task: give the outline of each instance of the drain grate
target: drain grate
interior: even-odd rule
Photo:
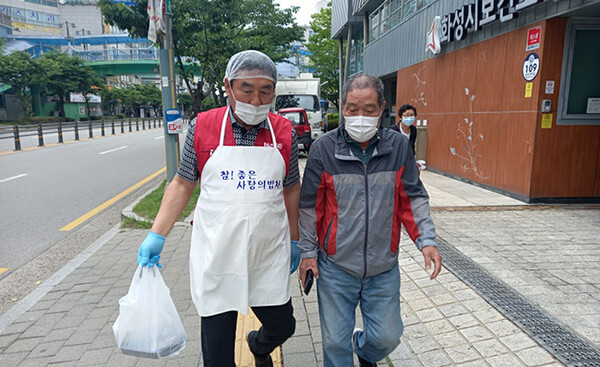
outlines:
[[[566,328],[540,308],[532,303],[449,244],[442,239],[438,237],[439,250],[442,254],[445,267],[469,286],[506,317],[518,326],[541,346],[566,366],[573,367],[600,367],[600,352],[596,347]]]

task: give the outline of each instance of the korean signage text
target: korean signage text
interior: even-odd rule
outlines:
[[[505,22],[518,18],[519,12],[542,2],[544,0],[475,0],[467,5],[461,6],[454,11],[443,16],[440,21],[439,34],[440,43],[447,43],[464,39],[468,32],[474,32],[479,31],[483,27],[497,21]]]
[[[269,190],[280,189],[282,186],[282,180],[272,179],[267,178],[261,179],[255,170],[250,170],[246,171],[242,170],[222,170],[220,174],[222,181],[234,181],[237,190]]]
[[[168,134],[177,134],[183,132],[183,122],[182,118],[181,111],[177,109],[168,109],[166,112],[166,125]]]

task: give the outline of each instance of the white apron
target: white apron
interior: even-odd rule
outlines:
[[[200,180],[201,188],[200,196],[195,210],[190,253],[190,273],[192,298],[200,316],[208,316],[234,310],[247,314],[250,306],[282,305],[290,299],[291,293],[289,284],[290,268],[290,236],[288,219],[283,196],[283,181],[286,171],[285,163],[279,151],[271,123],[267,118],[274,146],[224,146],[223,142],[229,113],[227,109],[222,121],[219,145],[205,164]]]

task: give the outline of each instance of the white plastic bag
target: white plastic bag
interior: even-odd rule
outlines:
[[[186,347],[186,335],[183,325],[170,295],[170,291],[156,266],[150,268],[139,265],[134,275],[127,295],[119,300],[120,312],[113,326],[114,333],[117,345],[125,355],[156,359],[177,354]]]

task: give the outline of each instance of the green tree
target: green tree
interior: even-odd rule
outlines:
[[[137,91],[138,103],[141,105],[148,105],[153,107],[155,114],[159,113],[162,107],[162,95],[160,89],[155,86],[156,85],[147,84],[145,85],[136,85],[135,88]]]
[[[320,12],[311,15],[312,20],[310,26],[314,33],[310,36],[309,41],[306,45],[307,49],[311,52],[310,61],[315,70],[314,75],[321,79],[321,93],[323,98],[333,103],[339,111],[339,81],[338,58],[338,45],[337,41],[331,39],[331,19],[332,21],[331,2],[327,7],[322,8]]]
[[[264,52],[276,62],[283,60],[290,55],[290,43],[301,39],[303,31],[295,22],[293,16],[299,7],[280,9],[270,0],[173,0],[171,3],[173,15],[173,32],[174,52],[180,75],[184,80],[192,97],[194,113],[202,110],[203,101],[211,95],[217,104],[224,105],[226,101],[222,86],[227,61],[234,53],[247,49],[254,49]],[[129,31],[133,36],[146,37],[148,29],[147,0],[142,0],[133,5],[126,5],[122,3],[114,3],[110,0],[100,0],[99,5],[107,22]],[[199,69],[201,75],[194,75],[184,67],[184,61],[194,63]]]
[[[115,109],[118,103],[117,98],[116,92],[116,88],[107,85],[103,85],[99,92],[98,92],[102,99],[103,108],[109,111],[110,115],[116,115]]]
[[[31,95],[28,90],[31,85],[38,83],[43,79],[37,60],[31,58],[30,54],[24,51],[17,51],[6,55],[0,53],[0,77],[4,83],[12,86],[15,90],[23,109],[23,113],[20,117],[21,121],[31,116]]]
[[[81,93],[85,95],[94,91],[94,87],[101,88],[104,83],[102,79],[96,75],[93,69],[85,65],[82,59],[64,53],[56,52],[51,52],[43,54],[39,59],[39,63],[40,69],[44,71],[44,76],[42,85],[46,95],[57,95],[59,98],[59,106],[60,116],[65,117],[64,104],[69,98],[69,93]]]
[[[181,93],[183,94],[178,94],[177,99],[177,103],[178,107],[182,112],[182,114],[188,116],[193,113],[192,108],[192,99],[190,95],[186,93]]]

